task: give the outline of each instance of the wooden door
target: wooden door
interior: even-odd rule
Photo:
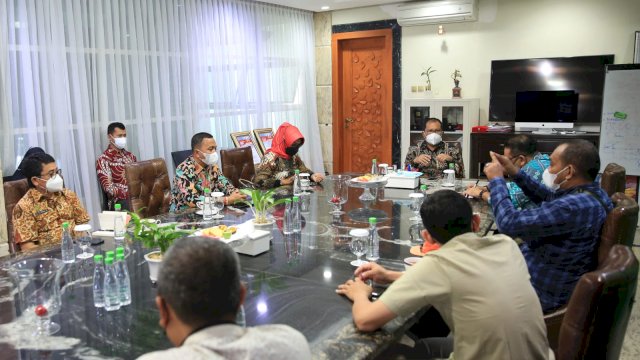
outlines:
[[[334,173],[347,172],[370,172],[372,158],[376,158],[379,163],[391,164],[392,160],[392,29],[333,34],[332,39],[333,104],[333,151]]]

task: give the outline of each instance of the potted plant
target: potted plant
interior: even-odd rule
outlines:
[[[196,230],[184,230],[176,228],[178,225],[177,223],[165,225],[158,224],[152,220],[145,219],[141,219],[139,215],[129,211],[130,219],[134,226],[131,234],[127,233],[127,235],[130,239],[142,242],[143,246],[148,249],[160,249],[144,255],[149,267],[149,277],[154,282],[156,281],[160,263],[163,255],[173,243],[176,239],[190,235]]]
[[[455,69],[453,73],[452,72],[451,77],[454,81],[454,85],[455,85],[452,91],[454,99],[455,98],[460,98],[461,96],[461,89],[459,86],[460,79],[462,76],[460,71],[461,70]]]
[[[425,90],[427,91],[431,91],[431,85],[430,74],[431,74],[437,70],[431,68],[433,67],[431,66],[421,73],[421,76],[426,76],[426,83]]]
[[[242,201],[250,207],[254,215],[253,221],[255,225],[261,226],[273,224],[273,220],[267,219],[268,210],[279,204],[285,203],[285,199],[274,200],[274,195],[277,189],[278,188],[266,190],[254,189],[240,189],[242,193],[251,197],[251,202],[247,201]]]

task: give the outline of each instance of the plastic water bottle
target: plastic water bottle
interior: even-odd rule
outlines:
[[[116,252],[116,259],[115,268],[119,286],[119,295],[120,305],[123,306],[129,305],[131,302],[131,294],[130,279],[126,263],[124,259],[124,252]]]
[[[213,211],[211,202],[210,189],[205,189],[204,192],[203,207],[202,211],[203,215],[203,220],[208,221],[213,219]]]
[[[116,247],[124,246],[125,238],[125,229],[123,219],[120,213],[117,213],[114,219],[114,242]],[[121,204],[115,204],[115,209],[116,213],[121,211]]]
[[[95,255],[94,258],[95,265],[93,277],[93,289],[94,307],[104,307],[104,285],[105,271],[103,263],[103,255]]]
[[[120,309],[120,289],[119,282],[115,270],[112,257],[107,257],[105,261],[104,293],[104,308],[108,311],[114,311]]]
[[[292,225],[293,223],[292,229],[294,233],[297,232],[301,232],[301,218],[299,196],[294,196],[291,210],[292,214]]]
[[[285,202],[285,208],[283,226],[283,234],[287,235],[293,233],[293,218],[292,203],[291,199],[286,199]]]
[[[73,241],[70,233],[69,226],[69,222],[65,222],[62,224],[63,234],[62,233],[61,249],[62,261],[65,263],[75,263],[75,253]]]
[[[302,188],[299,173],[300,175],[300,171],[297,168],[294,173],[293,191],[293,195],[296,196],[302,194]]]
[[[373,175],[377,175],[378,174],[377,159],[373,158],[375,159],[372,159],[372,164],[370,173]]]
[[[238,326],[245,328],[246,326],[245,312],[244,309],[243,305],[241,303],[240,307],[237,312],[236,319],[235,321]]]
[[[369,220],[370,227],[369,230],[369,242],[368,246],[366,259],[372,262],[378,261],[379,257],[379,240],[376,227],[377,221],[376,217],[370,217]]]

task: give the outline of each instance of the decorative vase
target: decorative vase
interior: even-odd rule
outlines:
[[[455,98],[461,98],[461,88],[457,86],[452,89],[452,97]]]

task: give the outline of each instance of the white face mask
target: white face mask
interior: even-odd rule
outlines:
[[[561,172],[562,172],[569,167],[565,167],[557,173],[555,174],[550,173],[549,169],[548,168],[543,172],[542,181],[543,179],[543,184],[549,188],[555,191],[559,189],[562,184],[566,181],[566,179],[559,184],[555,183],[556,179]]]
[[[114,145],[119,149],[124,149],[126,146],[126,137],[120,137],[118,138],[114,138]]]
[[[436,133],[430,133],[426,138],[427,143],[430,144],[434,146],[439,144],[442,140],[442,138],[440,134]]]
[[[218,161],[218,154],[217,152],[209,153],[205,153],[199,150],[197,150],[201,153],[205,155],[205,159],[203,159],[203,162],[208,165],[210,166],[216,164]]]
[[[48,192],[50,192],[54,193],[62,191],[64,187],[64,183],[62,178],[60,175],[56,174],[51,178],[46,181],[46,185],[45,187]]]

